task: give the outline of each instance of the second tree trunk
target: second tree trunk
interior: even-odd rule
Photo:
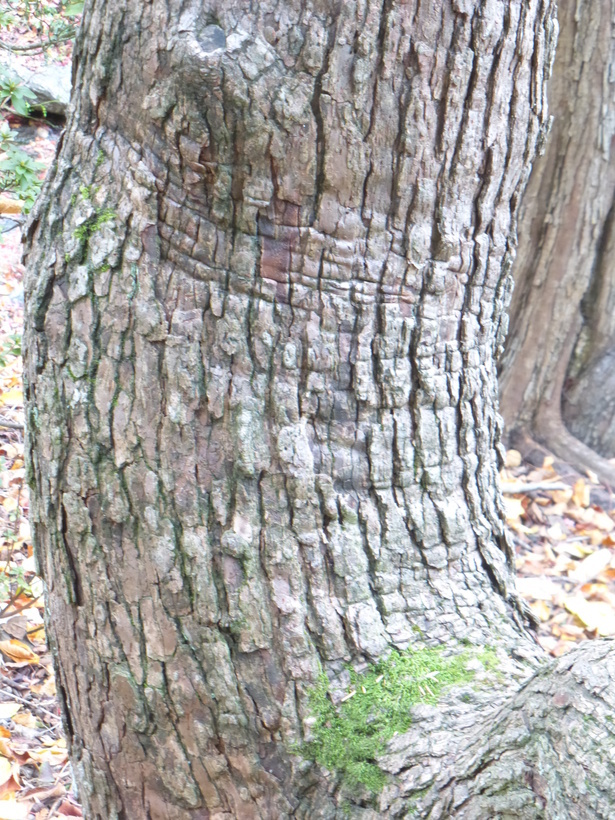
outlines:
[[[526,431],[562,458],[597,473],[605,483],[615,486],[615,468],[605,460],[615,455],[615,236],[613,232],[615,213],[615,167],[612,151],[615,128],[615,8],[612,0],[587,3],[564,0],[558,6],[560,33],[552,78],[549,83],[549,101],[553,124],[544,155],[536,160],[522,204],[518,228],[519,247],[513,273],[515,285],[510,308],[510,331],[500,368],[501,408],[513,444],[517,431]]]

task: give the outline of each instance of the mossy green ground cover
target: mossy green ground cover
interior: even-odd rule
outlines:
[[[313,729],[313,739],[300,750],[303,756],[316,761],[329,770],[339,772],[348,785],[362,784],[373,792],[380,792],[388,777],[379,767],[376,758],[385,751],[386,744],[395,734],[407,731],[411,723],[410,709],[418,703],[437,704],[447,688],[472,683],[477,670],[469,667],[470,661],[478,659],[486,670],[496,666],[495,652],[490,649],[476,650],[464,649],[455,654],[447,654],[443,648],[423,648],[393,653],[361,674],[350,669],[351,683],[348,693],[340,704],[335,706],[328,696],[329,684],[325,674],[310,695],[310,702],[315,723]]]

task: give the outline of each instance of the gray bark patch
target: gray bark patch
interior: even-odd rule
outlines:
[[[199,43],[202,49],[205,53],[212,53],[218,50],[223,50],[226,46],[226,35],[222,28],[216,25],[209,25],[199,34],[198,39]]]

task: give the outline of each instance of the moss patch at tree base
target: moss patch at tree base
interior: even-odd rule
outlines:
[[[409,710],[418,703],[436,704],[446,688],[471,683],[477,671],[469,667],[470,661],[479,660],[486,669],[494,668],[497,663],[494,650],[486,648],[477,652],[467,649],[453,655],[443,647],[411,649],[401,653],[394,651],[387,657],[360,674],[350,668],[351,683],[348,692],[337,706],[328,698],[329,682],[324,674],[310,695],[310,703],[315,721],[312,732],[314,738],[300,749],[302,756],[316,761],[327,769],[340,773],[348,785],[362,784],[372,792],[380,792],[388,777],[377,764],[376,758],[383,753],[387,742],[397,734],[407,731],[412,721]]]

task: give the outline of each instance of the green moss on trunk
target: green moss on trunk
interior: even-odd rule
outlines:
[[[453,655],[447,654],[445,648],[410,649],[404,653],[394,652],[361,674],[349,669],[351,681],[348,692],[336,707],[329,696],[329,683],[324,673],[309,697],[314,719],[313,739],[300,749],[303,756],[316,761],[329,770],[339,772],[348,785],[362,784],[373,792],[380,792],[388,776],[378,766],[377,757],[385,751],[386,744],[396,734],[407,731],[411,723],[411,708],[418,703],[436,704],[448,687],[469,684],[475,679],[476,671],[469,663],[478,659],[485,669],[493,669],[497,664],[495,652],[488,648],[478,652],[468,649]]]

